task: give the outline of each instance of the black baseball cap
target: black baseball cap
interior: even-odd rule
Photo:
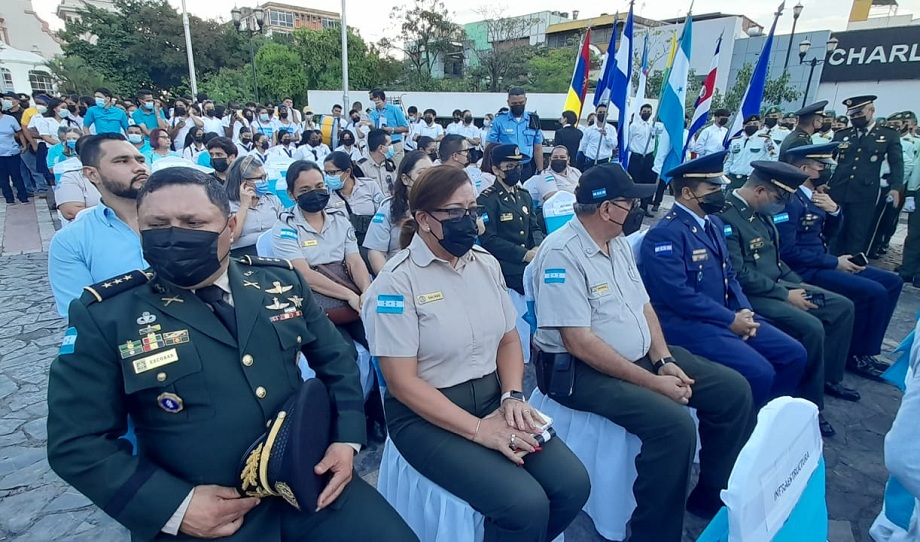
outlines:
[[[629,198],[634,199],[647,198],[654,195],[657,188],[656,184],[636,184],[630,176],[619,163],[608,163],[593,167],[583,174],[575,190],[576,202],[582,204],[592,204],[619,198]]]

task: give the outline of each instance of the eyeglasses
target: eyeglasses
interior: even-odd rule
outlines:
[[[329,171],[329,170],[324,171],[325,175],[335,176],[345,172],[345,170],[336,169],[336,170]]]
[[[499,169],[504,172],[510,172],[508,171],[518,170],[522,169],[522,165],[519,163],[514,163],[514,164],[510,166],[504,167],[499,166]]]
[[[632,211],[638,208],[641,204],[641,200],[637,199],[632,199],[628,200],[611,200],[612,204],[621,209],[628,211]],[[624,203],[628,204],[628,207],[625,207],[619,204]]]
[[[244,181],[251,182],[260,182],[267,181],[267,174],[263,174],[262,176],[254,177],[246,177],[245,176]]]
[[[483,211],[483,206],[475,206],[468,208],[441,208],[433,209],[432,212],[438,212],[447,214],[448,218],[443,221],[451,222],[455,222],[460,220],[467,216],[471,217],[475,220],[479,218]]]

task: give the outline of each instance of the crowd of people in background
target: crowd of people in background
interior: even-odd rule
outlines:
[[[534,362],[541,391],[559,390],[560,379],[570,378],[568,393],[553,394],[564,406],[605,416],[642,439],[631,540],[680,541],[684,509],[712,518],[737,454],[752,430],[757,410],[777,396],[799,396],[824,409],[824,395],[859,402],[859,392],[845,384],[844,371],[877,381],[888,367],[878,356],[904,281],[920,287],[920,224],[915,206],[920,179],[920,138],[912,111],[876,119],[873,95],[850,98],[841,117],[818,102],[786,116],[777,107],[745,119],[742,134],[727,134],[731,111],[714,110],[711,124],[686,144],[687,162],[663,172],[658,139],[665,130],[647,103],[628,124],[628,168],[619,164],[618,130],[603,103],[583,123],[573,111],[563,111],[551,141],[518,87],[494,114],[456,108],[447,123],[435,110],[394,105],[380,88],[369,92],[370,108],[358,102],[319,113],[291,102],[217,104],[205,95],[167,100],[144,88],[127,101],[100,87],[91,97],[5,94],[0,113],[0,182],[8,205],[48,196],[50,186],[63,227],[50,244],[49,275],[58,311],[65,319],[72,304],[103,302],[140,268],[173,286],[195,290],[213,279],[214,268],[197,269],[188,262],[229,255],[252,266],[261,257],[287,259],[348,347],[348,360],[375,355],[389,386],[385,399],[365,388],[366,430],[373,440],[389,434],[413,467],[486,514],[486,540],[549,540],[562,532],[586,500],[589,482],[583,467],[558,438],[549,444],[533,439],[543,421],[522,395],[523,362]],[[158,180],[155,186],[192,184],[204,188],[212,203],[226,200],[229,211],[220,232],[200,228],[189,218],[138,216],[147,181],[178,167],[196,181]],[[868,265],[887,251],[902,210],[911,214],[899,275]],[[683,404],[697,409],[702,448],[700,481],[687,499],[697,431]],[[283,284],[216,284],[234,299],[247,287],[276,292],[274,308],[286,307]],[[555,201],[568,201],[573,218],[554,232],[544,215]],[[502,487],[542,488],[540,499],[507,499]],[[675,205],[645,232],[641,224],[658,213],[668,190]],[[836,431],[821,413],[820,432],[830,438]]]

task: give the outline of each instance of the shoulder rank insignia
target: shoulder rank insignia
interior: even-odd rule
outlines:
[[[239,259],[238,262],[244,264],[254,266],[269,266],[285,268],[293,271],[293,267],[290,261],[286,259],[254,257],[246,255]]]
[[[123,292],[142,284],[146,284],[151,279],[153,275],[140,270],[135,270],[131,272],[117,276],[92,285],[84,287],[84,298],[88,298],[89,303],[96,302],[101,302]]]

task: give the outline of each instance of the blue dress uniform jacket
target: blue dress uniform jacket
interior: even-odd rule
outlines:
[[[798,188],[783,212],[773,217],[773,221],[780,236],[780,251],[781,259],[806,281],[811,281],[816,271],[820,269],[836,270],[838,259],[827,251],[827,242],[839,229],[843,221],[843,214],[831,215],[813,203],[802,190]]]
[[[366,443],[362,393],[355,361],[342,337],[315,302],[309,288],[286,260],[247,259],[252,264],[230,261],[228,276],[237,321],[238,341],[195,293],[173,287],[140,270],[91,286],[70,308],[70,324],[59,354],[51,367],[48,394],[48,456],[50,465],[62,477],[130,531],[134,541],[193,539],[180,533],[178,538],[159,532],[195,485],[207,484],[236,487],[240,476],[240,459],[289,396],[303,383],[296,364],[302,351],[329,392],[333,409],[331,441]],[[281,499],[267,498],[247,514],[240,530],[226,541],[281,540],[281,507],[289,506]],[[117,437],[125,432],[128,415],[135,421],[138,447],[136,456],[127,442]]]
[[[641,272],[662,326],[668,328],[667,338],[681,345],[680,334],[695,335],[699,331],[693,329],[692,322],[709,323],[727,327],[733,322],[736,311],[752,307],[737,281],[730,259],[730,254],[724,240],[724,233],[728,227],[718,217],[709,216],[714,235],[707,233],[687,211],[676,206],[664,219],[647,233],[641,248]]]

